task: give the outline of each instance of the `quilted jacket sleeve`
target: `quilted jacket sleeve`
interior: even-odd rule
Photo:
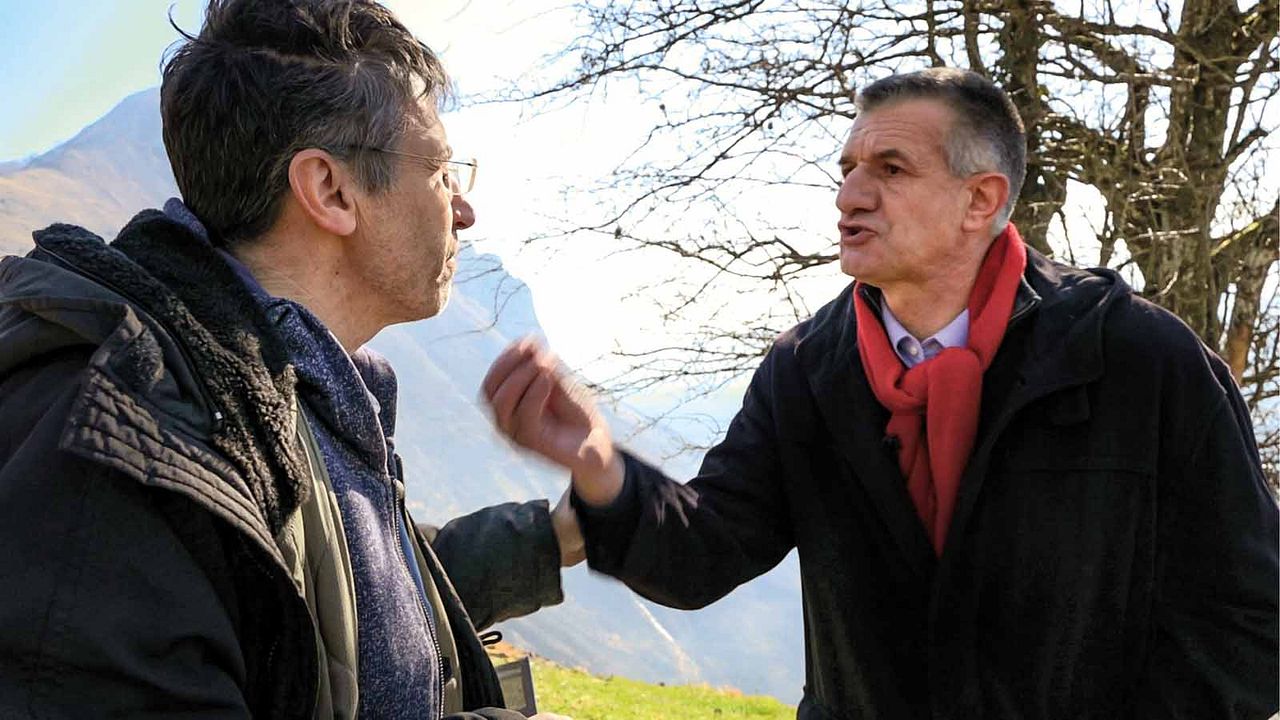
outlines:
[[[455,519],[437,530],[428,526],[421,526],[477,629],[482,630],[499,622],[529,614],[541,608],[562,602],[559,546],[552,527],[547,500],[539,500],[523,503],[508,503],[482,509]]]

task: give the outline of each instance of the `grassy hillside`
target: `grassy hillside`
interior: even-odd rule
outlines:
[[[793,720],[795,709],[771,697],[742,695],[739,691],[701,686],[670,686],[654,685],[619,677],[596,677],[582,670],[566,668],[535,656],[531,663],[539,710],[570,716],[574,720],[691,720],[741,718],[764,720]],[[524,655],[505,643],[491,653],[496,664]]]

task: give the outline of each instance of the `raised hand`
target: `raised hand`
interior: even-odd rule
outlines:
[[[496,427],[516,443],[569,470],[578,496],[591,505],[606,505],[616,497],[622,486],[623,470],[621,459],[614,450],[610,430],[597,409],[590,393],[563,373],[554,354],[530,339],[514,342],[495,360],[482,384],[483,397],[492,409]]]

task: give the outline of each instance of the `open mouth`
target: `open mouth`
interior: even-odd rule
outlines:
[[[840,239],[842,244],[855,245],[859,245],[868,241],[877,233],[868,226],[860,223],[846,223],[842,222],[838,225],[840,232]]]

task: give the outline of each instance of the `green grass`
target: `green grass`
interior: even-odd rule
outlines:
[[[794,720],[795,708],[787,706],[772,697],[745,696],[736,691],[700,686],[658,686],[618,677],[596,677],[583,671],[565,668],[535,657],[532,669],[539,710],[570,716],[574,720],[696,720],[734,718]]]

